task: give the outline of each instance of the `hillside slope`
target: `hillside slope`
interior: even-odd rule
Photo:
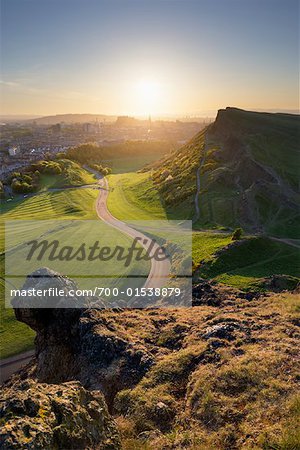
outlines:
[[[210,228],[223,226],[232,228],[240,225],[249,232],[263,232],[276,236],[297,237],[299,212],[299,197],[297,175],[299,155],[300,118],[296,115],[249,112],[233,108],[228,108],[219,111],[215,122],[197,135],[186,145],[154,166],[153,178],[157,185],[161,196],[166,205],[178,205],[184,202],[191,210],[191,214],[199,226]],[[197,202],[199,209],[198,215],[194,203],[198,186]]]

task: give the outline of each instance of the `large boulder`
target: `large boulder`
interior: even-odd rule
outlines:
[[[132,387],[142,378],[152,364],[153,360],[146,350],[142,342],[132,342],[130,335],[113,329],[111,324],[106,318],[106,311],[93,308],[66,308],[66,298],[51,298],[52,308],[48,308],[48,298],[40,298],[38,308],[30,295],[14,298],[13,303],[17,319],[27,324],[36,331],[35,347],[36,355],[36,364],[35,375],[40,382],[51,383],[61,383],[74,379],[79,380],[87,389],[100,389],[104,394],[110,406],[114,396],[120,389]],[[76,287],[73,281],[47,268],[43,268],[29,275],[22,289],[28,290],[34,288],[43,289],[49,286],[67,290],[72,284],[72,288]],[[87,299],[87,304],[100,306],[99,299]],[[36,306],[31,309],[30,305]],[[74,302],[76,306],[76,297]]]
[[[113,420],[108,413],[106,405],[102,394],[98,392],[92,392],[85,390],[79,382],[69,382],[58,385],[52,384],[42,384],[31,380],[23,381],[17,380],[3,390],[0,405],[0,419],[3,424],[0,433],[0,446],[2,450],[19,449],[26,449],[37,450],[41,449],[62,450],[91,449],[116,450],[121,448],[118,431]]]

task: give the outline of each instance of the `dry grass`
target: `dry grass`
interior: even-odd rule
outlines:
[[[114,331],[122,334],[151,354],[155,362],[144,377],[134,388],[120,391],[115,398],[114,413],[123,437],[123,449],[154,449],[223,450],[245,449],[282,450],[298,450],[300,446],[300,433],[296,426],[299,421],[300,401],[296,391],[299,385],[299,366],[297,362],[300,333],[299,296],[285,293],[250,301],[240,299],[221,308],[205,306],[176,310],[154,310],[106,312],[108,324],[114,327]],[[215,330],[229,325],[227,335],[214,335]]]

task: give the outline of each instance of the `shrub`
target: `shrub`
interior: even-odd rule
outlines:
[[[14,180],[11,186],[13,191],[16,193],[21,193],[23,194],[28,193],[33,191],[33,185],[29,184],[25,182],[22,182],[18,180]]]
[[[242,228],[236,228],[233,233],[232,235],[232,239],[233,241],[238,240],[240,240],[242,236],[243,232]]]
[[[30,175],[26,174],[22,176],[23,181],[29,184],[32,183],[32,177]]]

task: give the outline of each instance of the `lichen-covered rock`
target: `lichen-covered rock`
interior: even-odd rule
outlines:
[[[3,389],[2,399],[0,403],[0,421],[1,425],[0,438],[0,448],[4,450],[13,449],[29,449],[36,450],[43,449],[59,450],[92,449],[115,450],[120,449],[120,442],[118,433],[114,422],[108,413],[106,405],[102,394],[94,391],[92,392],[85,390],[79,382],[67,382],[59,385],[38,383],[32,380],[23,381],[17,380],[9,386]]]

